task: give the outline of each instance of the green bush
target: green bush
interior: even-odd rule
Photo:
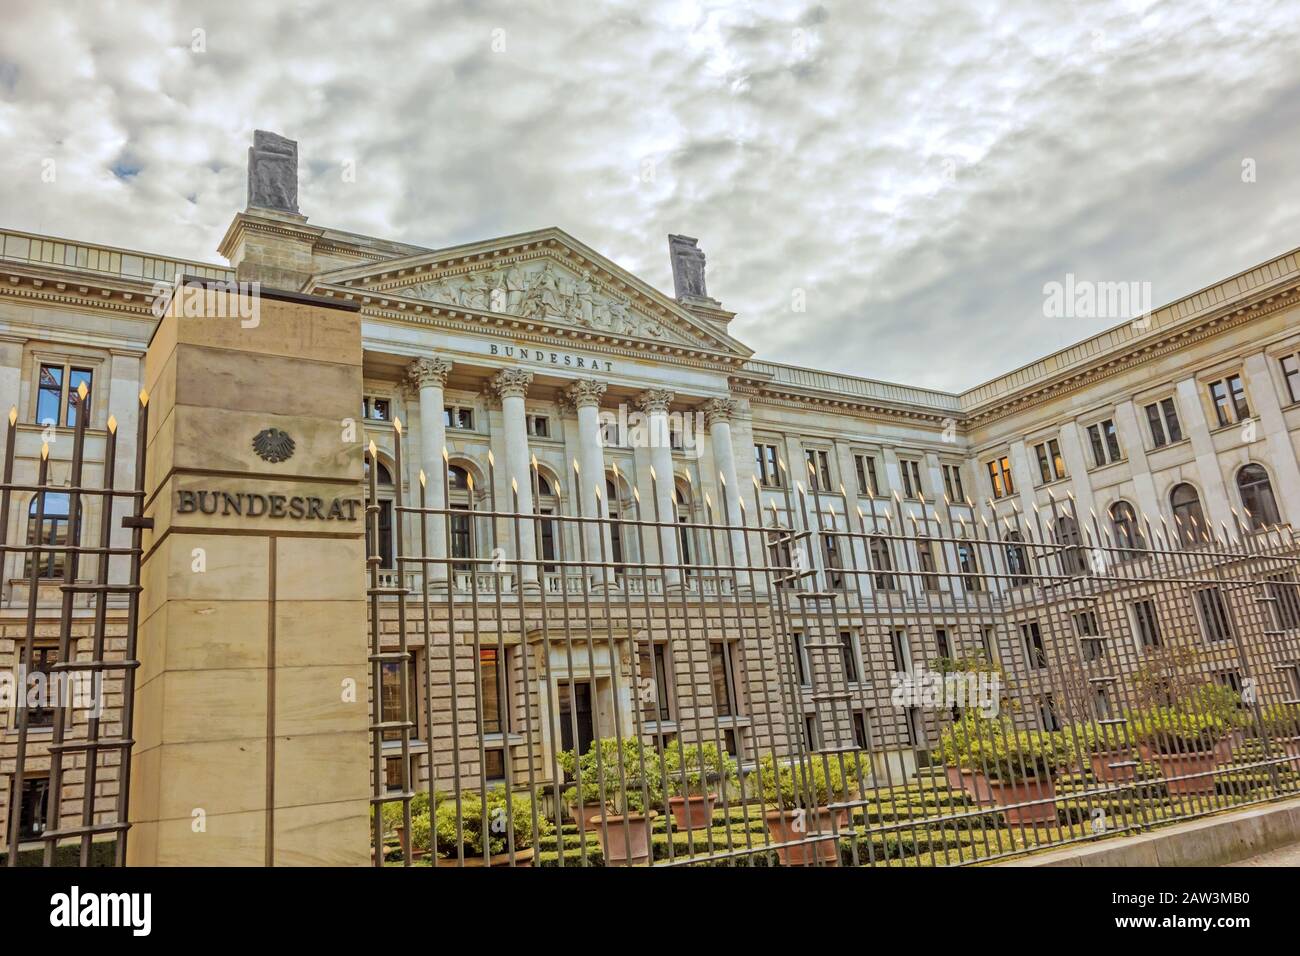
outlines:
[[[1300,705],[1283,703],[1277,703],[1262,710],[1262,730],[1264,734],[1273,738],[1289,739],[1300,734]]]
[[[812,756],[803,760],[776,761],[770,754],[762,757],[748,780],[765,805],[778,809],[788,810],[825,806],[832,802],[840,802],[857,790],[859,766],[864,775],[870,771],[865,755],[847,754],[840,755]]]
[[[623,739],[621,750],[616,738],[603,738],[592,743],[587,752],[578,757],[571,751],[561,753],[557,759],[567,775],[581,775],[581,793],[576,783],[565,790],[564,798],[567,803],[583,805],[605,803],[616,816],[643,812],[663,807],[663,786],[659,754],[652,748],[634,739]]]
[[[487,855],[496,855],[507,851],[509,834],[513,830],[513,844],[516,851],[532,847],[537,839],[552,833],[553,827],[538,808],[538,832],[533,831],[533,804],[525,795],[513,794],[508,799],[503,786],[488,791],[486,800],[477,792],[467,792],[461,795],[459,813],[456,799],[446,799],[439,803],[434,814],[433,829],[436,833],[440,856],[458,857],[457,822],[459,817],[465,856],[481,856],[484,852],[484,839],[488,840]],[[422,829],[413,822],[412,847],[427,850],[430,846],[427,815],[421,814]]]
[[[712,792],[719,792],[736,779],[737,763],[726,751],[720,751],[716,744],[683,745],[677,740],[673,740],[664,751],[664,764],[665,780],[670,794],[676,796],[705,796]]]
[[[946,765],[983,773],[991,780],[1012,783],[1049,776],[1053,770],[1070,759],[1070,751],[1061,734],[1054,732],[1016,729],[1007,716],[987,718],[973,712],[969,712],[944,730],[935,752]]]
[[[1132,720],[1133,733],[1136,739],[1145,743],[1155,751],[1163,754],[1208,752],[1233,729],[1233,725],[1220,714],[1207,711],[1190,711],[1177,707],[1152,707]]]

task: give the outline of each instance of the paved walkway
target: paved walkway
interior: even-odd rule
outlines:
[[[1282,867],[1295,866],[1300,867],[1300,843],[1272,851],[1227,865],[1235,867],[1259,866],[1264,867]]]

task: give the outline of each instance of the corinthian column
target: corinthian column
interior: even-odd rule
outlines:
[[[565,399],[575,407],[578,419],[580,487],[576,491],[580,496],[582,516],[605,519],[602,523],[581,523],[586,559],[593,562],[612,560],[608,505],[604,491],[604,458],[602,448],[599,407],[607,387],[605,383],[585,379],[573,382],[564,392]],[[615,579],[612,568],[602,568],[591,576],[599,583],[611,583]]]
[[[446,442],[444,412],[444,391],[447,378],[453,367],[451,362],[438,357],[416,359],[407,366],[408,381],[418,392],[420,419],[420,466],[426,477],[426,501],[428,508],[447,509],[446,479],[447,470],[443,455]],[[425,555],[434,560],[423,567],[424,580],[428,586],[446,587],[448,568],[446,562],[446,527],[450,516],[426,520]]]
[[[733,400],[714,398],[704,404],[705,421],[709,431],[714,460],[721,483],[726,487],[719,493],[725,502],[724,521],[731,527],[730,536],[732,555],[724,553],[719,556],[719,563],[741,566],[745,564],[745,533],[740,529],[743,524],[743,516],[740,504],[740,496],[730,424],[736,413],[736,404]],[[734,575],[738,583],[742,580],[739,572]]]
[[[665,588],[679,584],[677,532],[675,525],[674,494],[675,487],[668,416],[668,406],[675,397],[673,392],[662,389],[649,389],[637,397],[637,406],[647,415],[651,464],[656,476],[655,487],[658,520],[663,523],[658,534],[660,561],[665,567],[662,573]]]
[[[518,553],[516,557],[522,562],[521,587],[531,589],[539,588],[538,578],[529,451],[525,411],[525,394],[533,379],[533,374],[522,369],[510,368],[499,371],[491,381],[491,387],[502,403],[505,437],[506,472],[517,491],[518,511],[527,518],[520,521]],[[512,550],[515,542],[514,521],[509,520],[505,537]],[[514,507],[513,500],[509,499],[498,510],[509,513]]]

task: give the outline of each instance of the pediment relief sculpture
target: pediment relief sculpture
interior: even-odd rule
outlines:
[[[610,334],[671,341],[686,341],[662,323],[633,309],[626,297],[599,289],[588,270],[578,274],[559,268],[550,259],[536,262],[516,263],[453,277],[443,277],[408,287],[404,292],[415,297],[443,304],[516,316],[526,319],[560,322]]]

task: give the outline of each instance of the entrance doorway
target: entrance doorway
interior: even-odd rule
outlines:
[[[594,730],[591,681],[585,680],[575,680],[570,683],[569,679],[560,678],[557,691],[561,746],[562,750],[576,750],[579,755],[586,752],[594,739]]]

